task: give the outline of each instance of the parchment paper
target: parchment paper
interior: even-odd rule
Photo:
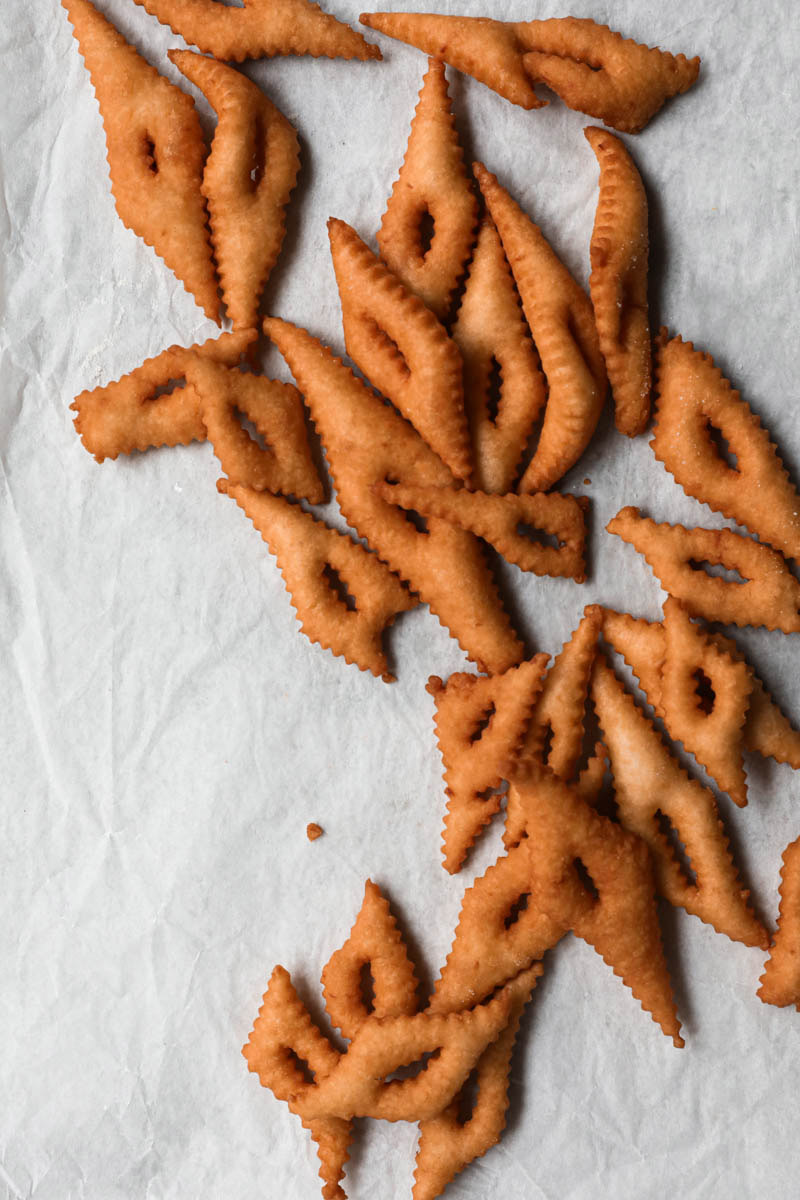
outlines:
[[[319,1195],[314,1148],[299,1122],[249,1075],[240,1054],[274,963],[284,963],[318,1015],[320,967],[348,934],[369,876],[387,891],[430,982],[446,956],[464,888],[501,852],[496,825],[459,876],[448,878],[438,860],[444,801],[426,678],[466,667],[466,658],[424,608],[400,618],[389,639],[398,683],[376,682],[302,638],[275,562],[234,503],[214,491],[218,470],[209,445],[157,451],[97,466],[75,436],[68,407],[75,393],[117,377],[175,341],[186,346],[215,332],[171,273],[115,216],[101,125],[89,80],[57,0],[5,0],[1,24],[0,129],[2,579],[0,925],[0,1195],[18,1200],[304,1199]],[[677,1052],[594,952],[571,937],[550,954],[515,1056],[509,1127],[500,1145],[450,1186],[452,1200],[500,1195],[513,1200],[796,1197],[800,1186],[799,1015],[763,1006],[755,995],[764,955],[732,943],[692,917],[664,908],[664,931],[688,1048]],[[513,2],[489,6],[497,18],[586,14],[644,42],[703,57],[700,81],[630,143],[648,186],[652,211],[654,316],[710,352],[768,425],[793,471],[800,457],[797,411],[797,13],[793,0],[757,5],[745,0],[576,0],[567,8]],[[425,61],[410,48],[370,34],[384,49],[384,62],[265,61],[245,67],[301,132],[303,165],[283,255],[268,289],[268,310],[302,324],[341,352],[344,346],[324,219],[336,214],[371,240],[401,162]],[[645,562],[603,527],[624,503],[663,520],[722,525],[706,507],[684,497],[641,438],[630,444],[605,420],[590,450],[561,486],[592,497],[591,579],[586,586],[505,572],[516,617],[532,649],[556,652],[592,600],[658,619],[662,594]],[[559,103],[529,114],[451,71],[451,88],[467,153],[495,169],[585,283],[598,169],[581,132],[588,119]],[[766,920],[775,920],[780,852],[800,831],[799,782],[788,767],[748,758],[751,804],[741,812],[719,799],[744,878]],[[352,1198],[410,1196],[416,1128],[361,1121],[346,1186]],[[800,719],[800,646],[794,637],[750,631],[738,636],[782,705]],[[181,41],[128,0],[98,0],[98,5],[171,80],[180,78],[163,56]],[[489,13],[477,0],[454,0],[450,12]],[[358,6],[341,0],[331,10],[355,23]],[[284,378],[289,374],[273,350],[263,367]],[[311,845],[303,831],[316,820],[326,835]]]

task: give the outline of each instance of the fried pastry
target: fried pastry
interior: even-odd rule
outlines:
[[[443,321],[449,315],[451,295],[464,271],[472,249],[477,218],[477,201],[467,177],[448,93],[444,64],[430,58],[412,125],[406,155],[383,216],[377,240],[381,258],[406,287],[415,294]],[[432,221],[432,232],[429,239],[425,237],[424,224]]]
[[[388,903],[377,885],[367,879],[362,907],[346,941],[331,957],[322,972],[323,993],[326,1011],[332,1023],[349,1041],[365,1021],[373,1015],[382,1016],[411,1015],[417,1011],[417,980],[401,934]],[[319,1117],[305,1123],[318,1143],[322,1179],[334,1180],[336,1187],[343,1174],[349,1143],[345,1147],[340,1127],[344,1123],[351,1134],[351,1124],[334,1117]],[[363,972],[367,968],[373,989],[369,1009],[364,999]],[[320,1126],[325,1133],[329,1122],[333,1127],[333,1136],[328,1141],[316,1137],[315,1129]],[[331,1194],[337,1200],[345,1195],[343,1191],[328,1193],[323,1189],[324,1200]]]
[[[591,272],[589,286],[600,346],[605,362],[614,402],[616,428],[632,438],[643,432],[649,420],[652,378],[651,347],[648,307],[648,259],[649,247],[647,198],[641,178],[632,158],[620,139],[602,129],[590,126],[583,131],[600,165],[599,194],[590,247]]]
[[[198,396],[206,434],[229,481],[259,491],[267,490],[306,499],[311,503],[322,503],[325,495],[324,486],[313,463],[307,435],[302,397],[292,385],[222,365],[208,358],[197,357],[186,365],[187,384]],[[263,447],[244,429],[239,416],[249,419],[264,442]]]
[[[524,755],[545,763],[559,778],[571,781],[579,760],[584,730],[584,711],[598,635],[602,626],[602,610],[596,604],[586,607],[583,619],[565,644],[546,675],[541,694],[534,708],[525,742]],[[549,737],[548,755],[542,757]]]
[[[598,605],[586,607],[584,617],[547,672],[541,691],[533,707],[520,757],[526,762],[531,759],[549,767],[558,777],[571,782],[576,772],[582,749],[585,727],[585,708],[599,631],[602,627],[602,611]],[[515,774],[509,781],[503,842],[507,849],[516,845],[524,835],[525,821]],[[590,775],[585,783],[590,786]]]
[[[763,1002],[782,1007],[794,1005],[800,1013],[800,838],[786,847],[782,859],[778,928],[757,993]]]
[[[523,660],[523,646],[513,632],[478,541],[473,536],[448,523],[433,519],[421,531],[402,511],[374,494],[373,484],[389,479],[434,486],[452,485],[452,475],[413,428],[372,393],[331,352],[305,331],[273,317],[264,322],[265,332],[274,341],[290,366],[325,446],[339,504],[346,519],[373,548],[420,596],[481,668],[496,675]]]
[[[420,1123],[420,1135],[414,1175],[413,1200],[433,1200],[441,1194],[456,1174],[498,1142],[505,1126],[510,1076],[511,1058],[523,1011],[538,980],[540,968],[536,965],[514,977],[507,986],[511,996],[511,1013],[508,1023],[495,1042],[486,1049],[474,1068],[476,1095],[468,1120],[460,1119],[461,1097],[459,1093],[441,1113]]]
[[[652,853],[658,890],[673,906],[682,907],[727,936],[746,945],[766,947],[770,939],[748,904],[748,893],[741,886],[712,792],[687,775],[615,674],[601,653],[594,662],[591,694],[610,759],[620,823],[646,841]],[[686,861],[680,861],[672,838],[676,837],[684,845]]]
[[[738,805],[745,805],[747,792],[742,760],[742,747],[757,748],[758,734],[748,739],[745,729],[756,682],[752,670],[728,638],[707,632],[691,621],[679,600],[669,597],[664,604],[664,623],[651,623],[605,609],[602,628],[606,638],[632,668],[657,716],[662,719],[671,738],[682,743]],[[752,723],[758,729],[757,712]]]
[[[542,968],[537,963],[493,989],[495,993],[486,1004],[418,1012],[416,976],[394,917],[378,886],[367,880],[362,908],[348,937],[323,970],[325,1005],[329,1016],[351,1043],[346,1053],[339,1054],[311,1018],[282,966],[274,971],[244,1052],[250,1070],[298,1115],[318,1145],[324,1200],[345,1200],[341,1182],[352,1136],[352,1117],[359,1114],[383,1119],[421,1121],[422,1168],[419,1178],[435,1182],[439,1151],[446,1154],[450,1175],[496,1142],[504,1125],[509,1060],[521,1014]],[[472,1073],[477,1077],[480,1092],[470,1128],[461,1135],[452,1127],[459,1108],[459,1093]],[[402,1081],[390,1076],[414,1062],[421,1068]],[[364,971],[369,971],[371,996],[365,990]]]
[[[304,1083],[288,1100],[291,1110],[305,1119],[332,1115],[348,1120],[358,1115],[391,1121],[422,1121],[439,1114],[461,1088],[487,1046],[494,1042],[511,1017],[511,993],[505,987],[485,1005],[443,1015],[426,1011],[410,1016],[384,1017],[374,1016],[359,1027],[345,1055],[340,1056],[334,1068],[315,1083]],[[387,1079],[399,1068],[413,1063],[430,1055],[424,1068],[415,1076],[401,1081]]]
[[[666,640],[663,623],[634,618],[630,615],[603,608],[602,632],[604,637],[632,669],[656,714],[663,719],[662,690],[662,673],[666,651]]]
[[[655,881],[647,847],[632,833],[595,811],[574,789],[533,758],[522,760],[515,779],[527,836],[518,849],[528,848],[531,867],[531,895],[534,903],[593,947],[677,1047],[683,1044],[662,947],[655,897]]]
[[[300,1065],[308,1066],[316,1079],[322,1079],[337,1066],[341,1055],[318,1028],[297,994],[288,972],[281,966],[275,966],[248,1041],[242,1051],[250,1071],[257,1074],[262,1085],[272,1091],[278,1100],[287,1101],[310,1085]]]
[[[655,432],[650,444],[656,456],[686,493],[740,524],[790,558],[800,558],[800,501],[767,431],[710,357],[679,337],[670,339],[663,328],[657,343],[657,404]],[[736,460],[732,466],[717,448],[714,435],[721,436]]]
[[[623,657],[633,671],[657,715],[664,719],[661,676],[666,647],[663,624],[636,618],[604,608],[603,632],[605,637]],[[747,663],[751,676],[752,688],[742,734],[744,749],[800,769],[800,732],[794,728],[770,695],[763,682]],[[721,634],[710,634],[712,643],[738,661],[746,661],[735,642]]]
[[[430,1000],[429,1011],[450,1011],[481,1000],[507,979],[535,964],[571,928],[596,949],[678,1046],[682,1044],[662,951],[654,900],[654,879],[648,851],[639,839],[592,810],[577,791],[557,779],[550,771],[528,758],[519,770],[525,834],[523,841],[495,863],[465,893],[452,947]],[[587,871],[602,894],[600,901],[585,884]],[[583,876],[574,863],[581,859]]]
[[[608,754],[604,744],[601,740],[596,743],[593,751],[586,764],[580,772],[574,786],[577,793],[583,801],[591,806],[595,807],[599,799],[609,766]]]
[[[698,77],[700,58],[687,60],[683,54],[675,56],[656,47],[649,48],[589,19],[566,17],[529,22],[518,26],[520,39],[528,50],[522,57],[523,68],[533,82],[545,84],[570,107],[603,121],[606,125],[626,133],[638,133],[659,110],[666,100],[689,89]]]
[[[688,90],[697,78],[700,61],[642,45],[590,20],[571,17],[505,23],[490,19],[420,13],[363,13],[360,23],[440,58],[483,83],[507,99],[529,110],[547,104],[537,96],[532,84],[545,83],[570,107],[586,113],[624,132],[639,132],[670,97]]]
[[[463,404],[462,367],[459,351],[433,313],[374,255],[347,223],[332,218],[328,223],[331,250],[341,302],[343,327],[347,351],[372,384],[398,408],[457,478],[467,479],[472,471],[467,422]]]
[[[687,529],[680,525],[658,524],[648,518],[642,518],[637,508],[630,506],[621,510],[605,528],[632,545],[643,555],[667,592],[681,600],[691,614],[713,622],[760,626],[789,633],[800,631],[800,586],[781,555],[767,546],[729,530]],[[721,567],[740,576],[734,581],[708,574],[703,564]]]
[[[473,450],[473,486],[490,494],[511,492],[536,420],[546,400],[546,384],[499,236],[491,218],[484,216],[452,334],[464,362],[464,398]]]
[[[551,916],[531,901],[531,867],[527,845],[523,843],[498,860],[465,891],[452,945],[429,1002],[428,1011],[448,1013],[478,1003],[494,992],[498,986],[534,965],[540,973],[542,968],[538,961],[567,932],[568,924]],[[576,903],[580,903],[582,897],[576,892]]]
[[[752,673],[746,663],[733,658],[692,621],[678,600],[670,597],[664,603],[665,656],[662,671],[661,700],[666,728],[671,738],[682,743],[738,806],[747,803],[747,785],[742,760],[742,731],[752,689]],[[697,689],[705,680],[710,695],[702,698]]]
[[[226,4],[224,0],[135,0],[148,12],[188,42],[219,59],[241,62],[245,59],[289,54],[365,60],[382,58],[379,48],[366,42],[362,35],[307,0],[244,0],[237,6]]]
[[[393,681],[381,643],[382,633],[399,613],[411,609],[417,602],[385,564],[359,544],[282,498],[220,479],[217,489],[231,496],[244,511],[276,557],[303,632],[313,642],[389,683]]]
[[[299,170],[299,142],[293,126],[252,81],[231,67],[191,52],[171,50],[168,58],[204,93],[217,114],[217,126],[203,175],[202,188],[210,214],[211,236],[224,302],[235,330],[256,327],[259,299],[282,247],[285,230],[285,210]]]
[[[423,516],[447,520],[484,539],[507,560],[524,570],[540,575],[571,578],[580,584],[585,581],[586,498],[556,493],[544,493],[496,495],[462,489],[425,487],[383,483],[375,486],[377,494],[404,509],[417,512]],[[558,543],[554,547],[544,539],[549,536]]]
[[[237,364],[258,335],[255,329],[236,333],[225,333],[189,348],[173,346],[116,381],[79,394],[70,407],[77,414],[73,422],[86,450],[101,463],[107,458],[162,446],[173,446],[206,439],[200,396],[186,381],[186,369],[197,359],[207,359],[231,367]]]
[[[473,167],[491,216],[497,228],[516,283],[547,382],[548,394],[540,437],[533,458],[524,471],[518,487],[519,492],[546,491],[579,459],[595,431],[606,395],[607,380],[590,301],[552,249],[539,229],[486,169],[479,162]]]
[[[434,697],[436,736],[444,767],[445,792],[448,798],[443,838],[444,868],[453,874],[460,869],[468,852],[483,828],[501,807],[501,797],[496,790],[512,769],[533,706],[539,693],[548,658],[547,654],[540,654],[500,675],[484,678],[463,673],[452,674],[445,685],[437,676],[430,676],[426,689]]]
[[[301,1066],[306,1066],[317,1079],[322,1079],[338,1062],[339,1054],[314,1023],[299,997],[286,970],[279,965],[273,972],[253,1029],[242,1051],[250,1071],[257,1074],[261,1085],[271,1090],[278,1100],[288,1101],[297,1089],[306,1085],[306,1077]],[[351,1122],[338,1117],[327,1115],[302,1121],[317,1146],[324,1200],[346,1200],[346,1195],[340,1185],[352,1138]]]
[[[754,675],[749,707],[744,726],[743,735],[745,748],[766,757],[771,757],[780,763],[789,763],[794,770],[800,769],[800,732],[794,727],[768,692],[761,679]],[[741,654],[733,642],[720,636],[731,654]]]
[[[376,884],[367,880],[361,909],[346,941],[329,959],[322,972],[322,984],[326,1011],[333,1025],[350,1041],[371,1015],[384,1016],[411,1015],[418,1009],[417,991],[418,982],[401,933],[387,901]],[[365,1003],[362,984],[362,970],[369,969],[373,994],[370,1008]]]
[[[523,46],[518,36],[517,25],[486,18],[467,18],[434,13],[379,12],[361,14],[359,20],[367,27],[411,45],[427,54],[441,59],[458,70],[472,76],[513,103],[527,109],[542,108],[548,103],[537,96],[522,63]]]
[[[94,88],[105,130],[111,185],[118,213],[125,226],[143,239],[178,277],[209,318],[219,323],[219,302],[201,183],[206,151],[201,125],[192,100],[155,70],[87,0],[62,0]]]

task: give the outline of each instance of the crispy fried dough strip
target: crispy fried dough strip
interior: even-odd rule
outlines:
[[[508,1023],[495,1042],[489,1046],[478,1061],[474,1072],[477,1094],[469,1119],[463,1124],[459,1119],[460,1095],[456,1097],[440,1114],[420,1123],[420,1136],[414,1176],[413,1200],[435,1200],[458,1172],[497,1143],[505,1127],[511,1059],[522,1014],[538,978],[540,968],[535,966],[517,976],[508,986],[512,996],[511,1015]]]
[[[349,1158],[349,1147],[353,1137],[352,1123],[337,1117],[321,1117],[302,1121],[303,1126],[307,1129],[316,1145],[320,1168],[318,1174],[323,1181],[322,1194],[323,1200],[348,1200],[340,1182],[344,1175],[345,1165]]]
[[[376,388],[394,403],[457,478],[466,479],[472,471],[467,422],[463,404],[462,365],[459,351],[433,313],[371,252],[353,229],[344,222],[331,218],[328,223],[331,250],[341,302],[343,330],[348,354]]]
[[[664,715],[662,703],[662,673],[666,651],[666,640],[663,624],[634,618],[630,615],[603,608],[603,636],[622,657],[637,677],[648,701],[662,720]]]
[[[186,365],[187,384],[199,397],[206,435],[231,483],[244,485],[257,491],[267,490],[304,498],[313,503],[322,503],[325,495],[323,484],[313,463],[306,429],[302,397],[292,385],[224,366],[208,358],[197,357]],[[237,413],[249,419],[265,441],[265,447],[260,446],[243,427]]]
[[[474,661],[491,673],[499,673],[523,659],[523,647],[512,630],[477,540],[455,526],[431,519],[427,534],[411,525],[400,510],[373,494],[372,485],[390,477],[404,482],[445,486],[452,483],[450,472],[413,429],[363,385],[343,363],[305,331],[275,318],[266,320],[263,327],[289,363],[325,445],[340,507],[347,520],[424,600]]]
[[[487,18],[468,18],[430,13],[361,13],[359,21],[368,27],[410,45],[444,61],[458,70],[475,78],[513,103],[528,110],[543,107],[548,103],[537,96],[522,63],[523,48],[517,35],[517,26]]]
[[[380,1017],[412,1014],[417,1011],[417,980],[402,937],[388,903],[377,886],[367,879],[362,907],[346,941],[331,957],[321,973],[326,1010],[333,1025],[339,1028],[346,1038],[351,1039],[359,1027],[373,1014]],[[351,1132],[350,1123],[335,1117],[323,1117],[303,1123],[312,1130],[312,1135],[318,1143],[322,1177],[336,1187],[343,1174],[349,1142],[343,1145],[340,1126],[345,1123]],[[374,993],[370,1009],[365,1004],[362,986],[362,969],[369,968]],[[338,1200],[345,1195],[342,1190],[326,1192],[323,1188],[323,1197]],[[325,1136],[329,1124],[333,1126],[332,1135],[328,1140]]]
[[[384,563],[360,545],[284,499],[220,480],[217,489],[231,496],[244,511],[276,557],[304,634],[313,642],[389,683],[393,681],[381,643],[381,635],[397,614],[414,607],[416,601]]]
[[[596,745],[593,753],[573,784],[574,789],[581,800],[593,807],[597,804],[608,767],[608,756],[604,744],[600,740]],[[506,821],[503,837],[504,845],[510,850],[517,846],[527,836],[525,807],[522,799],[522,795],[512,782],[509,787]]]
[[[800,838],[788,845],[782,857],[778,928],[757,993],[763,1002],[782,1007],[794,1005],[800,1013]]]
[[[290,1108],[303,1118],[368,1116],[376,1119],[422,1121],[439,1114],[466,1080],[487,1046],[494,1042],[510,1019],[512,996],[507,987],[484,1006],[445,1015],[426,1012],[410,1016],[374,1017],[360,1026],[347,1050],[330,1073],[313,1085],[305,1085],[289,1100]],[[400,1081],[386,1079],[401,1067],[417,1062],[425,1055],[433,1055],[417,1076]]]
[[[681,525],[657,524],[651,519],[641,517],[638,508],[629,506],[622,509],[605,528],[634,546],[645,558],[667,592],[681,600],[690,613],[710,621],[740,625],[764,626],[771,630],[780,629],[787,633],[800,631],[800,586],[781,555],[767,546],[729,530],[687,529]],[[700,564],[705,562],[738,572],[745,582],[733,582],[709,575]]]
[[[242,1052],[248,1063],[248,1069],[257,1074],[262,1085],[272,1091],[278,1100],[287,1101],[313,1086],[292,1058],[292,1053],[305,1062],[315,1077],[325,1077],[340,1062],[340,1054],[318,1028],[300,999],[285,968],[275,966],[256,1021]]]
[[[592,676],[592,697],[609,752],[620,822],[638,835],[650,846],[660,893],[674,906],[684,908],[734,940],[765,948],[769,943],[768,935],[748,905],[748,892],[741,887],[712,793],[686,774],[667,749],[655,729],[614,674],[603,655],[597,655]],[[681,864],[663,827],[666,820],[685,847],[696,881],[692,882]]]
[[[381,257],[406,287],[413,292],[443,321],[449,314],[451,296],[463,272],[474,243],[474,232],[477,220],[477,201],[467,177],[448,92],[444,64],[430,58],[412,125],[405,158],[386,208],[377,237]],[[433,221],[433,234],[429,245],[423,246],[421,223],[426,213]]]
[[[598,635],[602,626],[602,611],[598,605],[589,605],[585,610],[583,619],[554,661],[546,676],[540,697],[534,707],[525,742],[524,756],[541,760],[549,730],[552,738],[546,764],[555,774],[566,780],[571,780],[579,761],[584,733],[584,711]]]
[[[597,951],[676,1046],[683,1045],[663,952],[655,898],[655,882],[647,848],[640,839],[588,806],[576,790],[532,758],[521,764],[516,781],[528,839],[518,848],[528,847],[532,866],[532,899],[556,920],[564,922]],[[589,875],[596,894],[586,889],[578,870],[579,863]],[[582,896],[579,904],[575,902],[575,890]]]
[[[286,1101],[299,1089],[311,1086],[292,1058],[293,1053],[306,1062],[316,1078],[323,1078],[339,1060],[339,1054],[318,1029],[300,1000],[285,969],[278,965],[273,972],[256,1021],[247,1043],[242,1050],[250,1071],[257,1073],[262,1086],[269,1088],[278,1099]],[[325,1115],[314,1119],[304,1119],[302,1123],[317,1144],[324,1200],[345,1200],[345,1194],[339,1185],[347,1159],[352,1133],[350,1122],[337,1117]]]
[[[207,438],[200,399],[194,387],[184,386],[155,395],[172,381],[185,381],[187,366],[199,356],[231,367],[238,363],[246,349],[258,337],[255,329],[238,333],[226,333],[189,348],[173,346],[115,382],[81,393],[69,407],[78,414],[73,421],[86,450],[102,463],[106,458],[115,459],[119,455],[161,446],[173,446]]]
[[[584,802],[594,807],[598,800],[609,764],[607,751],[602,741],[597,741],[593,753],[580,773],[574,785],[576,791]]]
[[[526,763],[530,758],[547,765],[560,778],[571,782],[581,755],[584,734],[586,701],[599,632],[602,627],[602,611],[598,605],[586,606],[582,621],[565,644],[546,674],[540,694],[533,707],[520,757]],[[513,771],[508,788],[503,842],[507,850],[518,845],[525,833],[525,810]],[[594,773],[590,772],[585,781],[587,788],[591,788]]]
[[[565,781],[572,781],[580,759],[584,735],[586,702],[599,632],[602,627],[602,610],[596,604],[585,608],[584,617],[547,672],[540,695],[534,705],[520,757],[524,767],[531,758],[543,764]],[[509,781],[503,842],[507,849],[517,846],[525,833],[525,810],[514,772]],[[587,765],[582,787],[591,794],[599,770],[598,792],[605,770],[593,758]],[[606,759],[603,747],[603,765]]]
[[[547,491],[581,456],[597,426],[608,385],[590,300],[549,245],[540,230],[485,167],[476,162],[474,170],[492,218],[498,230],[520,294],[522,304],[547,379],[548,397],[540,438],[535,453],[521,478],[519,492]]]
[[[742,761],[742,730],[752,690],[752,672],[745,662],[734,659],[691,620],[679,601],[670,597],[664,603],[664,626],[666,646],[662,676],[661,699],[665,724],[670,737],[681,742],[738,806],[744,806],[747,801],[747,783]],[[697,689],[697,672],[702,672],[710,682],[714,704],[709,711],[704,711]]]
[[[535,21],[517,27],[520,40],[531,49],[522,58],[524,69],[533,82],[546,84],[570,107],[600,119],[607,125],[627,133],[638,133],[670,97],[688,90],[698,77],[700,61],[642,45],[590,20],[567,17]]]
[[[307,0],[243,0],[243,7],[227,6],[217,0],[135,0],[148,12],[187,41],[218,59],[240,62],[248,58],[260,58],[287,54],[363,59],[381,59],[380,48],[366,42],[362,35]]]
[[[448,798],[443,837],[443,863],[450,873],[457,872],[481,831],[501,806],[501,796],[495,790],[511,770],[520,748],[532,707],[540,690],[548,656],[542,653],[500,675],[485,678],[463,673],[451,675],[445,686],[437,676],[430,676],[426,689],[434,697],[436,736],[444,767],[445,792]]]
[[[666,647],[663,625],[604,609],[604,635],[622,655],[635,674],[658,716],[665,718],[661,697],[661,673]],[[747,664],[752,674],[752,688],[743,730],[744,749],[791,765],[795,769],[800,769],[800,731],[795,729],[772,698],[759,677],[754,673],[751,665]],[[736,660],[746,662],[744,656],[734,641],[716,632],[710,636],[715,645]]]
[[[497,860],[465,893],[452,945],[428,1006],[430,1012],[454,1012],[478,1003],[506,981],[535,964],[539,974],[542,969],[537,961],[560,940],[569,925],[555,920],[533,903],[526,903],[531,891],[531,869],[527,844],[523,844]],[[581,898],[576,890],[574,898],[577,904]]]
[[[377,494],[407,510],[416,511],[425,516],[446,520],[484,539],[508,561],[536,574],[571,578],[581,584],[585,579],[584,549],[586,538],[585,512],[588,506],[588,498],[551,493],[497,495],[474,491],[383,483],[376,486]],[[526,534],[528,528],[555,536],[560,545],[555,547]]]
[[[192,100],[155,70],[87,0],[62,0],[94,88],[105,130],[111,186],[119,216],[125,226],[143,239],[178,277],[209,318],[219,323],[219,303],[201,184],[206,149],[202,129]]]
[[[225,334],[188,350],[174,346],[115,383],[79,395],[71,406],[78,414],[74,422],[85,446],[99,460],[156,446],[186,444],[193,440],[211,440],[220,463],[233,482],[299,496],[317,504],[324,499],[324,488],[310,456],[301,396],[293,386],[233,369],[233,365],[257,335],[251,330],[236,334]],[[266,450],[258,445],[241,425],[237,412],[249,418],[269,444]],[[185,378],[185,386],[157,395],[171,380]]]
[[[386,1016],[412,1015],[417,1009],[417,979],[402,936],[388,903],[378,886],[367,879],[362,907],[346,941],[331,957],[322,972],[322,984],[326,1010],[332,1022],[348,1040],[352,1039],[363,1023],[373,1015]],[[361,971],[368,965],[375,994],[372,1007],[368,1009],[364,1001],[361,985]]]
[[[591,273],[589,283],[600,347],[604,357],[615,406],[615,422],[618,431],[632,438],[643,432],[649,420],[652,379],[651,346],[648,307],[648,257],[649,247],[647,198],[639,172],[623,143],[605,130],[590,126],[583,131],[597,158],[600,168],[598,201],[590,246]]]
[[[800,733],[785,716],[734,640],[720,633],[715,633],[710,636],[716,646],[738,662],[746,663],[752,679],[752,687],[743,732],[743,741],[746,749],[766,757],[772,757],[780,763],[789,763],[795,770],[800,769]]]
[[[678,336],[670,340],[663,329],[657,343],[657,419],[650,447],[686,493],[741,524],[791,558],[800,558],[800,499],[787,474],[766,429],[708,355],[699,351]],[[716,430],[726,440],[737,462],[732,468],[717,449],[711,433]]]
[[[749,708],[745,722],[743,734],[746,749],[774,759],[781,763],[788,763],[796,770],[800,769],[800,733],[785,716],[758,677],[754,676]]]
[[[474,462],[473,482],[481,491],[503,493],[511,491],[537,417],[546,400],[545,381],[497,230],[488,215],[482,221],[465,288],[451,336],[461,352],[464,365],[464,400],[470,428]],[[490,408],[493,368],[499,373],[499,394],[495,413]]]
[[[487,19],[419,13],[364,13],[360,23],[437,57],[475,78],[514,103],[531,110],[548,103],[538,98],[531,83],[544,82],[569,106],[599,118],[625,132],[639,131],[670,97],[689,88],[697,77],[700,60],[645,47],[587,19],[565,18],[508,23]]]
[[[217,113],[218,121],[201,188],[207,201],[211,225],[211,238],[226,307],[235,329],[254,328],[257,322],[259,299],[281,249],[285,231],[285,210],[299,170],[299,142],[293,126],[252,81],[229,66],[188,51],[171,50],[168,57],[205,95]]]

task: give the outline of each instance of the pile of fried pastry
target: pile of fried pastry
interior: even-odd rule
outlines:
[[[289,364],[296,388],[254,371],[261,296],[280,251],[300,158],[296,131],[256,85],[225,61],[280,53],[379,58],[377,48],[306,0],[248,0],[238,9],[209,0],[135,0],[204,53],[171,51],[170,61],[209,98],[218,122],[208,153],[192,100],[140,56],[88,0],[63,0],[95,89],[105,127],[113,195],[122,221],[153,248],[218,324],[223,302],[232,330],[191,348],[171,347],[116,382],[81,393],[72,404],[83,445],[100,461],[154,447],[210,440],[225,477],[216,486],[237,502],[274,554],[307,638],[390,682],[382,635],[397,615],[425,602],[481,672],[429,678],[447,799],[443,844],[445,869],[456,873],[492,817],[505,805],[504,855],[465,893],[452,947],[430,999],[422,1006],[415,969],[388,903],[372,881],[350,935],[321,973],[326,1012],[348,1045],[345,1052],[312,1020],[282,966],[275,969],[245,1051],[249,1067],[302,1121],[317,1144],[324,1198],[338,1198],[356,1116],[420,1123],[414,1200],[433,1200],[462,1168],[497,1142],[504,1126],[511,1052],[545,952],[570,931],[592,945],[676,1045],[683,1045],[662,947],[655,897],[687,910],[734,940],[770,953],[758,994],[768,1004],[800,1004],[800,838],[784,854],[779,930],[772,940],[742,888],[713,793],[681,765],[669,744],[678,741],[735,804],[747,803],[744,749],[800,767],[800,738],[735,644],[708,623],[800,630],[800,587],[786,560],[800,558],[800,502],[766,429],[708,356],[680,337],[651,336],[647,305],[648,225],[646,194],[630,151],[607,127],[584,129],[600,168],[588,296],[538,228],[485,166],[466,170],[447,87],[445,61],[528,109],[543,105],[533,86],[544,82],[569,105],[622,132],[638,132],[669,97],[692,86],[700,63],[637,44],[591,21],[566,18],[514,23],[426,14],[364,14],[362,22],[430,54],[403,163],[377,235],[378,255],[340,218],[328,223],[346,349],[360,376],[309,332],[272,316],[261,327]],[[633,438],[647,429],[655,399],[654,454],[686,492],[751,532],[669,526],[624,507],[606,527],[643,554],[668,594],[659,623],[592,605],[551,665],[547,653],[527,658],[492,575],[486,545],[523,570],[585,582],[586,498],[550,490],[582,456],[596,428],[610,388],[618,431]],[[308,435],[309,417],[322,443],[341,512],[358,537],[336,531],[310,511],[328,495]],[[637,676],[655,724],[610,664],[613,649]]]

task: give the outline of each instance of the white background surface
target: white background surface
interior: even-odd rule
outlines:
[[[0,773],[0,1196],[44,1200],[307,1198],[319,1195],[314,1148],[298,1122],[248,1075],[240,1052],[274,963],[283,963],[318,1012],[320,967],[348,934],[369,875],[390,895],[431,980],[448,950],[463,890],[500,852],[496,825],[460,876],[450,879],[438,863],[444,801],[425,679],[465,667],[466,659],[424,608],[400,618],[389,639],[399,682],[388,688],[303,639],[271,556],[235,505],[214,491],[218,470],[209,445],[163,450],[97,466],[74,435],[68,406],[75,393],[121,375],[175,341],[187,345],[214,332],[171,274],[117,219],[110,194],[102,129],[90,83],[57,0],[6,0],[0,32],[0,243],[2,250],[0,689],[4,707]],[[510,1126],[500,1146],[458,1178],[447,1194],[455,1200],[501,1194],[513,1200],[668,1197],[796,1197],[800,1180],[797,1098],[800,1016],[763,1006],[754,994],[764,955],[729,942],[684,913],[664,912],[664,929],[688,1048],[677,1052],[595,954],[571,938],[550,954],[514,1062]],[[630,143],[650,191],[654,252],[654,317],[711,352],[770,427],[793,471],[800,463],[797,405],[797,22],[793,0],[575,2],[570,8],[495,4],[494,16],[589,15],[643,41],[704,58],[699,82]],[[342,352],[339,311],[324,222],[336,214],[371,239],[402,158],[425,62],[416,51],[370,34],[384,48],[384,63],[277,60],[246,67],[301,132],[303,164],[282,259],[268,290],[268,310],[304,325]],[[661,519],[721,523],[676,487],[646,445],[616,436],[607,418],[592,448],[562,486],[592,496],[591,578],[585,586],[506,573],[529,648],[555,652],[592,600],[658,619],[661,593],[644,561],[602,528],[623,503]],[[498,173],[585,282],[598,170],[580,130],[589,121],[560,104],[529,114],[451,71],[451,88],[466,149]],[[799,784],[788,767],[749,759],[751,803],[742,813],[720,799],[746,879],[768,921],[776,909],[780,851],[800,831]],[[347,1185],[351,1198],[410,1196],[416,1129],[362,1122]],[[783,706],[800,719],[798,639],[752,631],[739,637]],[[127,0],[97,3],[169,78],[179,78],[163,54],[181,41]],[[454,0],[452,12],[486,13],[478,0]],[[342,0],[332,11],[354,22],[359,8]],[[326,831],[312,846],[303,831],[313,819]],[[286,375],[273,351],[265,368]]]

